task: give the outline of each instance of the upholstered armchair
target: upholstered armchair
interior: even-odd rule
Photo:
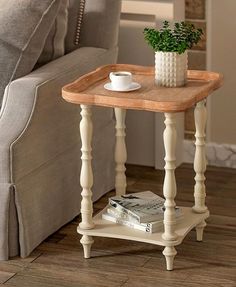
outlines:
[[[80,1],[72,0],[69,7],[68,26],[65,44],[65,55],[38,68],[26,75],[10,82],[6,88],[2,103],[0,118],[0,260],[6,260],[11,256],[19,255],[25,257],[48,236],[79,214],[80,210],[80,186],[79,182],[80,166],[80,142],[79,131],[80,109],[63,101],[61,97],[61,87],[101,65],[115,63],[117,56],[117,41],[121,0],[86,0],[82,24],[78,27],[78,12]],[[96,141],[93,154],[94,162],[94,201],[114,187],[113,161],[114,133],[113,111],[108,109],[98,108],[94,112],[94,132]],[[78,32],[81,32],[80,37],[78,42]]]

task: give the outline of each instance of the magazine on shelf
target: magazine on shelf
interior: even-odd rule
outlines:
[[[145,232],[149,233],[153,233],[159,231],[163,227],[163,223],[162,221],[146,223],[136,223],[132,221],[125,220],[121,218],[117,218],[111,214],[110,214],[107,212],[106,212],[102,214],[102,218],[109,221],[119,224],[124,225],[131,228]]]
[[[117,210],[117,215],[113,214],[116,217],[118,217],[120,213],[124,218],[127,214],[127,217],[124,219],[128,221],[133,221],[139,223],[146,223],[150,222],[163,220],[164,213],[165,207],[164,209],[164,204],[165,200],[161,197],[157,195],[150,191],[144,191],[146,192],[141,192],[123,195],[121,196],[116,196],[109,198],[109,205],[113,207],[113,208]],[[179,207],[176,207],[176,214],[180,213]]]
[[[153,220],[152,222],[150,222],[140,223],[137,219],[132,216],[130,216],[130,214],[120,211],[118,209],[111,206],[108,206],[106,212],[110,215],[116,218],[117,218],[128,221],[133,223],[140,224],[146,224],[153,223]],[[164,219],[164,211],[163,211],[158,218],[158,219],[154,221],[154,222],[162,222]],[[180,208],[177,207],[176,210],[176,218],[180,217],[182,214]]]
[[[130,228],[136,229],[145,232],[150,233],[154,233],[159,231],[163,229],[163,220],[156,221],[152,222],[144,223],[138,223],[137,221],[124,219],[128,217],[122,217],[122,214],[119,218],[118,214],[113,211],[114,208],[108,206],[104,213],[102,214],[102,218],[109,221],[119,224],[124,225]],[[177,223],[182,217],[182,213],[178,212],[176,213],[176,217]]]

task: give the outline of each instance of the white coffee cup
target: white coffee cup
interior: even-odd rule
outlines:
[[[124,71],[118,71],[116,72],[111,72],[109,75],[111,82],[112,88],[115,90],[128,90],[132,83],[132,73]]]

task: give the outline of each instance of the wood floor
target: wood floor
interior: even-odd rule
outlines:
[[[195,231],[191,231],[182,244],[177,247],[178,254],[175,259],[175,271],[165,271],[165,260],[161,253],[162,248],[157,246],[122,240],[102,238],[96,238],[93,246],[91,259],[83,259],[83,253],[76,230],[79,218],[64,227],[45,241],[26,259],[15,258],[6,262],[0,262],[0,285],[4,286],[35,287],[75,286],[84,287],[97,286],[104,287],[108,286],[131,287],[168,287],[172,286],[179,287],[204,287],[236,287],[236,281],[236,170],[231,169],[208,167],[207,175],[207,204],[211,212],[205,232],[204,241],[200,243],[195,241]],[[147,167],[127,166],[128,192],[135,192],[148,189],[160,195],[162,194],[162,183],[164,173]],[[190,165],[185,164],[176,170],[178,193],[176,201],[178,205],[192,206],[193,194],[194,174]],[[107,204],[107,198],[115,193],[111,192],[99,200],[95,205],[95,213]]]

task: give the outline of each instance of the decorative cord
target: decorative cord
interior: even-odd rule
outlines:
[[[85,8],[85,4],[86,0],[80,0],[80,4],[78,13],[77,24],[75,39],[75,45],[78,45],[79,44],[80,36],[81,29],[82,25],[83,17]]]

